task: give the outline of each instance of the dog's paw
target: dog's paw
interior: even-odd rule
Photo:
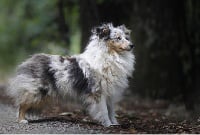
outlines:
[[[114,116],[111,120],[113,126],[114,125],[120,125],[115,117]]]
[[[29,122],[26,120],[20,120],[19,123],[26,124]]]
[[[105,127],[109,127],[113,124],[110,122],[106,122],[101,124]]]
[[[117,123],[112,123],[111,126],[119,126],[121,124]]]

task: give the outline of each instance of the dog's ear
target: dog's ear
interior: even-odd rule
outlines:
[[[124,24],[117,27],[122,30],[125,34],[125,35],[130,37],[131,31],[130,29],[126,28],[126,26]]]
[[[105,39],[109,38],[110,33],[110,29],[108,25],[105,24],[99,27],[94,28],[92,31],[92,32],[98,36],[99,36],[100,39],[105,38]]]

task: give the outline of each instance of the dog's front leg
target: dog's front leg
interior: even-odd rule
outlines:
[[[115,117],[116,113],[115,115],[115,111],[113,97],[108,97],[107,100],[108,111],[109,117],[111,121],[112,125],[119,125],[119,123],[118,123],[116,118]]]
[[[109,118],[108,113],[107,107],[106,100],[105,96],[101,95],[99,98],[99,100],[96,100],[95,98],[94,102],[90,103],[89,108],[88,106],[89,111],[88,109],[90,115],[91,115],[92,118],[98,121],[103,125],[106,127],[110,126],[112,124]]]

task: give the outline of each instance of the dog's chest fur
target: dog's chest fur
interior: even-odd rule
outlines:
[[[95,70],[96,74],[98,74],[98,75],[100,79],[100,84],[103,92],[107,95],[119,94],[123,92],[125,88],[129,87],[128,86],[128,76],[129,78],[132,74],[133,68],[133,64],[134,56],[130,53],[128,53],[123,56],[115,55],[111,55],[103,53],[94,53],[89,56],[90,53],[86,52],[88,53],[85,55],[84,54],[80,56],[88,62],[91,68]]]

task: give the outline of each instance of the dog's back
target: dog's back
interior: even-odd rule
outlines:
[[[20,65],[18,67],[17,71],[17,75],[23,74],[24,75],[28,75],[33,78],[43,78],[41,77],[45,76],[46,72],[47,72],[49,67],[48,66],[50,63],[50,57],[48,55],[44,54],[37,54],[35,55],[34,55],[30,58],[28,59]]]

